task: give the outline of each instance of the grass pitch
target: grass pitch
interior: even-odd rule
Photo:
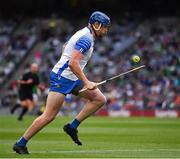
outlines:
[[[28,148],[31,154],[29,155],[21,155],[15,154],[12,150],[12,146],[25,130],[31,123],[35,117],[30,116],[26,116],[23,121],[17,121],[15,116],[0,116],[0,158],[180,158],[180,119],[176,119],[140,118],[121,118],[99,117],[91,117],[79,126],[79,136],[84,146],[76,146],[71,140],[62,130],[63,125],[72,120],[72,118],[62,117],[58,117],[50,124],[34,137],[32,139],[28,144]]]

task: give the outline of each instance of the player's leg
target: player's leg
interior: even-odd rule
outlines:
[[[55,92],[49,92],[48,96],[45,110],[42,115],[35,119],[32,124],[27,130],[21,138],[17,142],[14,146],[13,148],[16,152],[21,154],[22,148],[27,149],[26,146],[27,141],[45,126],[53,120],[56,116],[59,111],[59,110],[63,103],[65,96],[63,94]],[[19,149],[16,148],[18,147]]]
[[[11,110],[11,114],[13,114],[15,110],[22,107],[22,106],[25,107],[27,106],[26,100],[27,96],[26,92],[22,91],[19,91],[18,95],[19,97],[20,102],[19,100],[17,104],[16,102],[16,104]]]
[[[31,111],[34,109],[35,105],[34,101],[32,100],[34,99],[29,99],[27,100],[28,106],[28,110]]]
[[[21,104],[20,103],[16,103],[10,110],[10,113],[13,114],[17,109],[21,107]]]
[[[26,103],[22,104],[20,105],[22,105],[22,109],[20,114],[19,115],[18,120],[22,120],[24,115],[29,111],[27,110],[32,111],[35,106],[35,104],[32,97],[30,97],[30,98],[25,100],[24,102]]]
[[[21,99],[20,105],[22,110],[21,111],[17,119],[20,120],[24,119],[23,118],[23,117],[28,110],[28,104],[27,99],[23,99],[22,101]]]
[[[84,120],[99,109],[100,108],[106,103],[106,98],[98,88],[94,90],[88,90],[79,94],[79,96],[84,98],[88,100],[87,102],[83,108],[80,112],[76,117],[77,120],[81,122]]]
[[[33,99],[31,93],[29,96],[26,92],[26,98],[25,96],[23,100],[21,100],[21,107],[22,109],[17,119],[19,120],[23,120],[23,116],[27,113],[30,107],[32,107],[33,103]]]
[[[83,144],[79,141],[77,134],[77,128],[83,120],[84,120],[88,117],[95,112],[106,103],[106,99],[105,97],[99,89],[98,88],[94,90],[88,90],[83,92],[79,94],[79,96],[84,98],[88,100],[84,107],[83,108],[80,112],[75,118],[72,122],[64,126],[64,130],[73,140],[76,144],[81,145]]]
[[[28,112],[28,108],[26,107],[22,107],[22,109],[17,119],[20,121],[23,120],[23,116]]]
[[[49,92],[48,96],[45,110],[42,115],[37,118],[26,132],[25,131],[24,138],[25,136],[26,140],[28,140],[37,132],[46,125],[54,119],[59,111],[64,101],[65,96],[63,94],[55,92]]]

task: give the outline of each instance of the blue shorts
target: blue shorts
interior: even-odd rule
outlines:
[[[83,82],[80,80],[73,81],[68,79],[61,76],[57,76],[59,75],[51,71],[50,76],[50,91],[57,92],[64,94],[64,95],[71,94],[71,93],[75,95],[78,95],[79,89],[80,91],[83,87]]]

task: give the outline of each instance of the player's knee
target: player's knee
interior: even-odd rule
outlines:
[[[99,99],[100,106],[102,106],[106,104],[107,102],[107,100],[105,96],[103,94]]]

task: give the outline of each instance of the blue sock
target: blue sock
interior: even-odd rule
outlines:
[[[21,146],[25,146],[27,144],[27,140],[23,137],[22,137],[17,141],[17,145]]]
[[[81,124],[79,123],[81,122],[76,119],[75,119],[70,123],[70,127],[74,129],[78,129],[76,128]]]

